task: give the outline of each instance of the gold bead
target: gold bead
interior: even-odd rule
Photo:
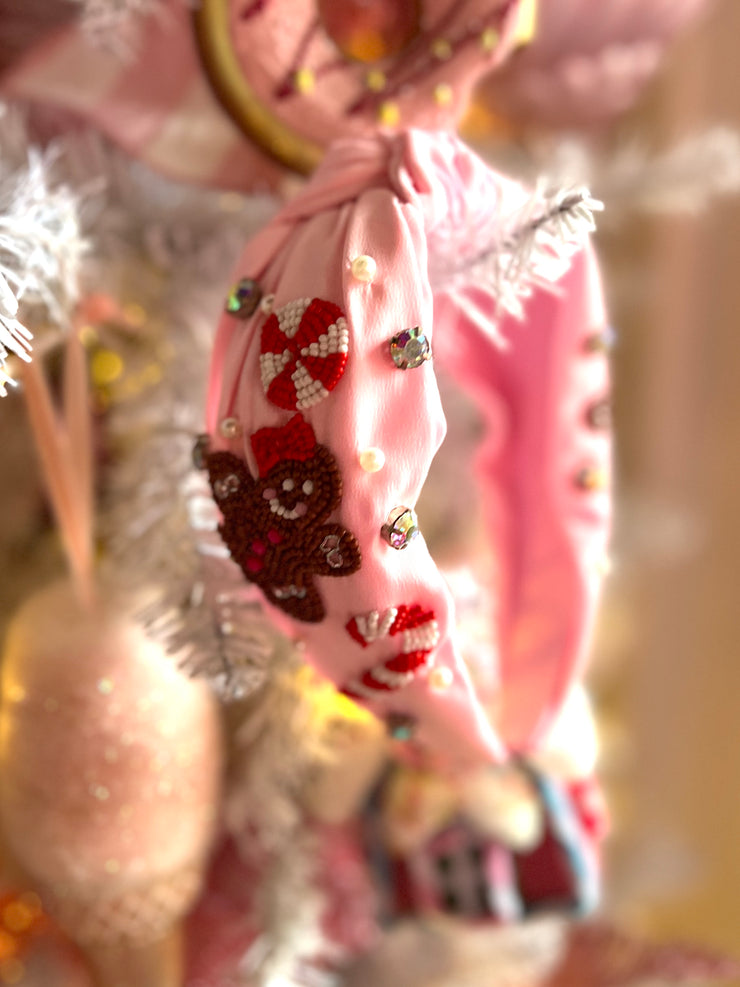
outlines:
[[[490,27],[483,31],[480,37],[481,48],[488,53],[492,52],[497,46],[499,44],[500,38],[499,32],[495,29]]]
[[[452,54],[452,47],[449,41],[443,38],[438,38],[433,41],[431,47],[431,51],[434,57],[439,60],[442,61],[448,60]]]
[[[453,97],[453,91],[451,86],[446,83],[439,83],[434,88],[434,100],[438,106],[448,106],[452,103]]]
[[[381,103],[378,109],[378,120],[382,125],[391,127],[399,125],[400,120],[400,111],[398,105],[395,101],[388,100]]]
[[[381,92],[385,87],[387,83],[387,79],[385,73],[378,69],[374,69],[369,71],[366,77],[366,84],[368,89],[373,92]]]
[[[434,691],[443,692],[450,688],[453,682],[454,678],[452,670],[445,666],[437,666],[432,668],[429,674],[429,685]]]
[[[308,68],[300,68],[294,73],[293,80],[293,86],[295,91],[304,94],[310,93],[314,90],[316,81],[314,72]]]

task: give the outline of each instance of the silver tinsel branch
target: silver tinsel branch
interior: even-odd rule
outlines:
[[[274,209],[274,200],[259,196],[249,198],[185,189],[167,182],[97,142],[95,168],[106,175],[108,200],[96,233],[95,285],[105,285],[117,297],[131,291],[147,317],[140,331],[142,347],[154,338],[167,356],[162,359],[160,380],[134,398],[113,402],[107,428],[117,454],[107,476],[101,528],[107,547],[107,577],[121,588],[147,586],[149,599],[140,616],[148,629],[188,672],[205,676],[224,698],[241,698],[262,684],[272,649],[261,610],[225,550],[217,533],[218,514],[202,474],[193,465],[191,451],[204,422],[204,396],[213,332],[227,290],[229,274],[244,242]],[[108,347],[123,346],[125,339],[106,338]]]
[[[633,144],[625,146],[599,165],[598,186],[599,192],[607,203],[610,222],[623,222],[634,212],[673,214],[698,213],[707,208],[717,198],[738,193],[740,189],[740,134],[726,127],[716,127],[698,135],[687,138],[662,153],[651,155]],[[596,170],[593,164],[586,163],[582,170]]]
[[[261,934],[243,958],[241,970],[251,987],[331,987],[332,977],[321,970],[321,960],[331,959],[333,954],[321,927],[326,900],[317,883],[317,849],[313,832],[306,826],[302,798],[316,768],[331,758],[331,733],[315,712],[316,688],[297,672],[301,664],[299,651],[285,638],[273,630],[275,649],[272,660],[273,674],[256,707],[246,716],[236,737],[236,751],[232,774],[234,780],[225,800],[225,820],[246,860],[269,860],[256,899]]]
[[[473,259],[465,273],[479,283],[487,283],[492,286],[499,308],[518,318],[523,316],[523,301],[530,296],[536,286],[553,286],[568,268],[573,253],[582,248],[589,234],[595,230],[593,212],[603,210],[603,203],[591,197],[587,187],[565,188],[549,192],[537,191],[531,201],[509,226],[510,231],[502,239],[500,247]]]
[[[80,267],[87,245],[80,228],[81,201],[94,190],[93,186],[74,189],[60,179],[67,147],[61,140],[44,150],[31,146],[23,117],[16,111],[0,103],[0,394],[6,394],[6,384],[13,382],[7,359],[12,355],[26,362],[30,360],[32,335],[25,316],[33,308],[38,308],[59,327],[67,327],[78,295]]]
[[[79,8],[80,23],[83,31],[93,45],[107,50],[118,57],[126,59],[133,56],[140,39],[144,19],[153,15],[164,16],[164,0],[68,0]]]
[[[605,203],[606,210],[600,227],[614,227],[629,221],[638,213],[655,214],[696,214],[709,207],[715,200],[740,192],[740,132],[726,126],[717,126],[684,138],[665,150],[650,150],[641,140],[622,141],[609,149],[596,148],[583,139],[568,137],[554,143],[550,141],[534,142],[524,149],[510,145],[492,145],[478,148],[492,164],[530,184],[544,172],[550,187],[586,185]]]
[[[603,209],[603,204],[592,197],[586,187],[569,187],[546,192],[540,182],[534,193],[524,205],[509,216],[502,216],[490,230],[461,230],[462,240],[444,246],[444,255],[431,255],[430,274],[435,291],[455,292],[470,286],[487,289],[496,299],[497,313],[505,312],[517,318],[523,316],[523,303],[537,287],[553,287],[567,269],[574,253],[583,246],[587,237],[595,228],[593,213]]]

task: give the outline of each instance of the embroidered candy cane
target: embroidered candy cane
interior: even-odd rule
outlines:
[[[402,649],[397,655],[366,670],[361,676],[350,681],[341,691],[352,698],[378,699],[378,693],[395,691],[408,685],[416,676],[427,673],[431,665],[431,655],[439,640],[439,629],[433,610],[425,610],[418,604],[387,608],[383,611],[374,611],[352,618],[345,627],[351,637],[364,648],[383,638],[401,635]]]

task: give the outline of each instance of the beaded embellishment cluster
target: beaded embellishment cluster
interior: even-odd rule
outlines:
[[[349,635],[364,648],[383,638],[401,636],[401,651],[384,662],[373,665],[343,687],[342,692],[353,698],[377,699],[384,692],[395,691],[409,684],[415,677],[428,671],[431,665],[432,652],[440,640],[439,627],[433,610],[415,604],[389,608],[353,617],[345,627]]]
[[[227,452],[214,452],[205,457],[213,494],[223,515],[220,533],[232,556],[248,580],[260,586],[270,602],[294,618],[305,622],[319,622],[326,616],[323,603],[314,583],[315,575],[340,576],[351,574],[361,566],[360,550],[354,535],[338,523],[326,523],[326,519],[339,507],[342,495],[342,479],[334,457],[327,448],[316,443],[313,428],[297,413],[284,427],[260,429],[250,439],[258,463],[259,477],[255,480],[241,459]]]
[[[287,410],[305,410],[325,399],[336,386],[344,372],[348,354],[349,335],[346,320],[339,306],[319,298],[305,298],[292,301],[269,315],[262,328],[260,352],[260,369],[262,386],[268,399],[277,406]]]

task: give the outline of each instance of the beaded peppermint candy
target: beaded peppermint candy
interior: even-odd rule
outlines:
[[[418,604],[387,608],[383,611],[372,611],[366,614],[353,617],[345,627],[349,635],[364,648],[381,639],[401,635],[401,651],[386,661],[370,667],[358,678],[354,679],[342,688],[342,692],[351,697],[377,700],[384,692],[395,691],[409,684],[416,677],[430,670],[432,653],[439,641],[439,627],[433,610],[426,610]]]
[[[313,428],[297,413],[284,427],[264,428],[251,435],[251,444],[258,464],[259,476],[255,481],[242,460],[228,452],[207,453],[206,462],[212,490],[223,516],[220,533],[232,556],[248,580],[260,586],[270,602],[299,621],[320,622],[325,616],[324,605],[314,583],[314,576],[345,576],[360,568],[360,550],[354,535],[338,523],[326,523],[326,519],[340,506],[342,492],[342,478],[334,458],[327,448],[317,444]]]
[[[349,334],[345,316],[336,304],[317,298],[304,298],[292,301],[271,313],[264,324],[261,335],[260,366],[262,386],[269,400],[281,408],[289,410],[301,410],[309,408],[323,400],[336,386],[344,372],[348,354]]]

